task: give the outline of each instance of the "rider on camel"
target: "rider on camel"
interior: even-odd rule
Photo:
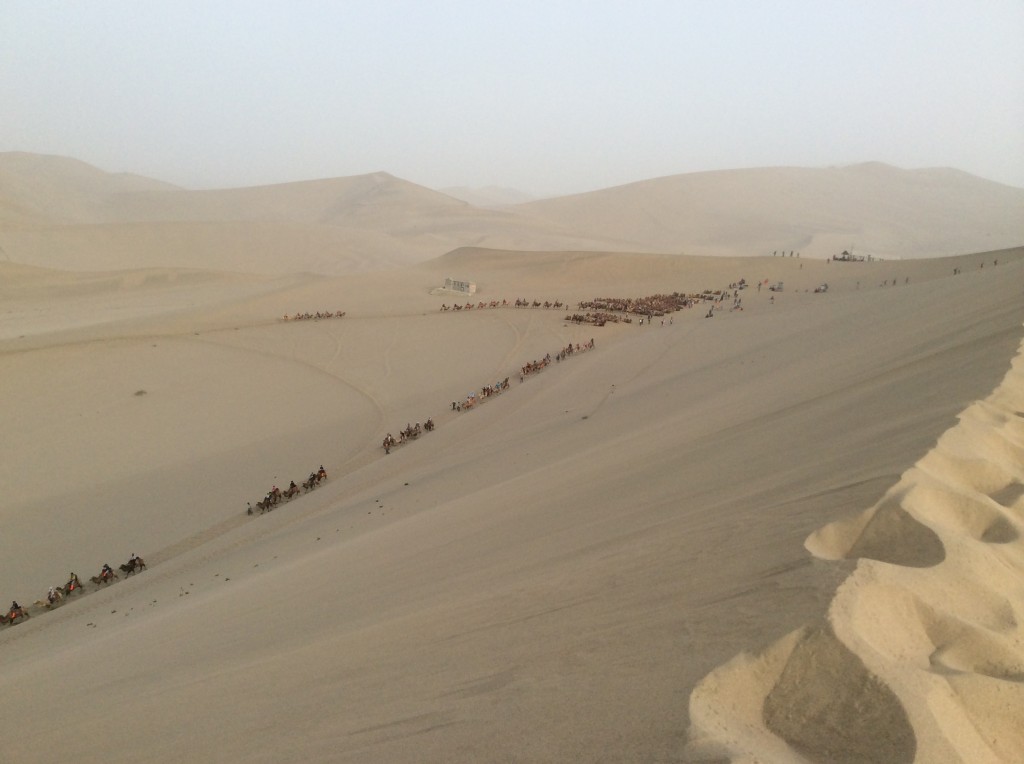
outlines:
[[[105,563],[102,567],[100,577],[105,580],[113,576],[113,571],[109,565]]]

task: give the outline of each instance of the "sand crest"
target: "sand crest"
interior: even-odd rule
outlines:
[[[839,588],[828,612],[828,624],[788,636],[756,658],[741,656],[710,675],[693,693],[691,705],[696,751],[717,751],[731,757],[760,756],[772,761],[802,760],[797,752],[817,761],[1016,761],[1024,747],[1024,541],[1024,345],[1002,383],[988,398],[969,406],[957,423],[875,506],[853,519],[836,521],[813,533],[806,542],[810,552],[827,559],[858,558],[857,569]],[[794,750],[765,741],[770,733]]]

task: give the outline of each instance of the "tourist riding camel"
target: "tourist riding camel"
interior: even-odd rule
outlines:
[[[144,560],[133,553],[128,562],[119,566],[119,567],[127,576],[145,569],[146,566]]]
[[[6,617],[6,621],[12,623],[13,623],[17,617],[28,618],[28,614],[16,601],[12,601],[11,607]]]
[[[82,585],[76,573],[71,572],[67,583],[65,586],[65,593],[70,594],[81,589]]]

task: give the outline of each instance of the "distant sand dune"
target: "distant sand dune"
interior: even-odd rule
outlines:
[[[195,191],[132,175],[110,174],[72,159],[19,153],[0,154],[0,245],[10,261],[75,270],[113,269],[164,266],[275,274],[310,272],[337,275],[424,262],[460,247],[485,247],[499,250],[628,251],[724,257],[768,256],[773,252],[800,252],[804,258],[822,259],[846,250],[892,259],[932,257],[993,250],[1024,245],[1024,191],[948,169],[903,170],[877,163],[835,168],[761,168],[667,176],[577,195],[483,208],[382,172],[258,187]]]

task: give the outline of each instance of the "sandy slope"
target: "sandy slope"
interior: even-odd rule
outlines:
[[[6,595],[31,602],[74,569],[84,576],[138,551],[153,565],[142,574],[0,632],[0,670],[12,691],[0,700],[7,754],[13,761],[651,761],[686,758],[690,691],[718,665],[823,618],[851,564],[816,560],[802,547],[808,533],[877,504],[956,421],[956,415],[997,387],[1024,334],[1024,252],[989,254],[956,260],[846,265],[810,262],[464,250],[414,268],[340,278],[106,274],[102,278],[6,268],[0,364],[4,438],[1,577]],[[941,624],[927,636],[940,648],[927,681],[952,687],[942,702],[986,719],[985,735],[1002,737],[1019,718],[989,712],[1013,683],[1013,643],[951,628],[945,615],[873,616],[866,607],[902,599],[857,578],[860,568],[833,604],[834,639],[842,639],[894,697],[911,724],[899,750],[948,751],[912,696],[924,642],[917,622]],[[675,315],[671,326],[567,327],[555,311],[502,309],[441,314],[450,296],[430,294],[446,275],[465,275],[480,284],[478,299],[579,299],[721,286],[737,278],[786,280],[786,293],[745,291],[744,311],[703,319],[703,309]],[[594,338],[597,349],[553,366],[470,413],[453,414],[449,402],[568,342]],[[245,501],[322,463],[332,476],[328,484],[270,514],[247,519]],[[377,446],[383,433],[429,416],[439,423],[436,432],[385,457]],[[1020,540],[976,544],[980,525],[967,543],[972,558],[996,569]],[[281,323],[283,312],[346,309],[341,320]],[[983,485],[1003,499],[987,513],[1019,525],[1018,499]],[[1000,579],[994,572],[975,583],[998,616]],[[757,752],[769,760],[797,760],[792,750],[774,736]],[[882,660],[872,658],[890,621],[906,629]],[[1011,415],[997,412],[981,425],[1012,426]],[[188,304],[179,283],[191,279],[199,296]],[[963,522],[946,520],[942,534],[958,534]],[[936,511],[963,514],[944,498]],[[806,292],[827,279],[828,294]]]
[[[741,654],[703,680],[691,698],[695,755],[740,757],[774,761],[804,760],[793,749],[815,761],[944,761],[1003,762],[1019,760],[1024,747],[1024,611],[1024,544],[1020,533],[1024,530],[1024,343],[1005,379],[989,397],[964,409],[956,425],[870,509],[854,517],[838,520],[810,534],[807,549],[826,559],[858,559],[856,571],[841,585],[825,619],[792,633],[755,656]]]

